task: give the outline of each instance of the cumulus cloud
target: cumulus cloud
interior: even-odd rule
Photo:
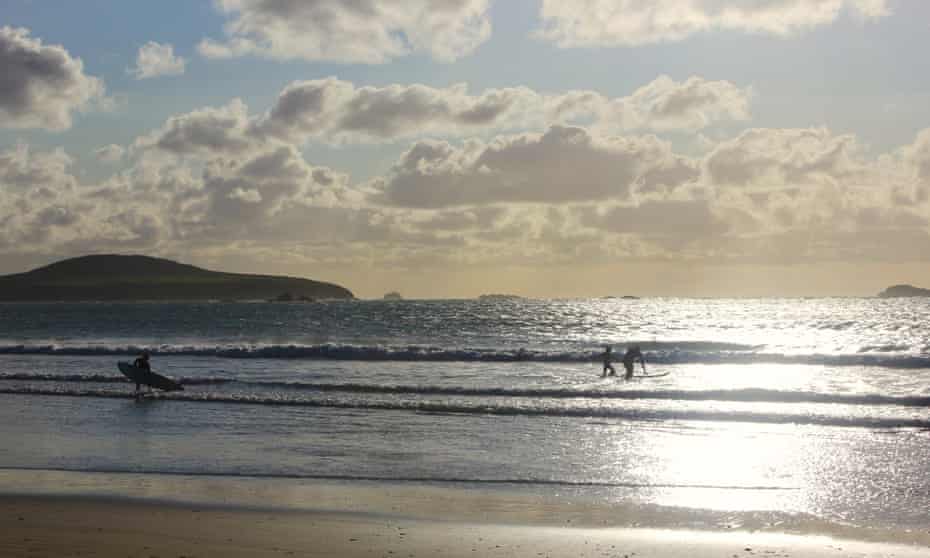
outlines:
[[[637,205],[614,205],[603,211],[586,210],[585,224],[605,231],[634,237],[647,244],[660,247],[666,251],[679,251],[689,246],[710,241],[721,242],[722,237],[731,229],[723,215],[718,215],[713,205],[706,199],[666,199],[661,201],[649,200]]]
[[[51,130],[63,130],[71,127],[73,112],[84,109],[92,102],[104,99],[104,85],[100,79],[85,75],[81,59],[72,57],[64,47],[57,45],[44,45],[40,39],[31,37],[28,29],[5,26],[0,29],[0,67],[3,71],[0,77],[0,126],[10,128],[43,128]]]
[[[125,153],[125,149],[122,146],[114,144],[110,144],[93,151],[98,160],[107,163],[116,163],[122,160]]]
[[[277,234],[268,231],[290,230],[291,235],[304,228],[294,216],[312,207],[322,208],[351,206],[354,200],[353,194],[347,187],[348,177],[327,168],[310,165],[293,146],[281,146],[274,150],[252,154],[244,159],[217,158],[206,165],[202,178],[202,186],[196,191],[190,192],[184,226],[186,234],[195,233],[203,237],[225,242],[231,239],[262,239]]]
[[[674,129],[697,130],[704,128],[718,120],[747,120],[750,116],[751,89],[739,87],[725,80],[711,81],[696,76],[679,83],[667,76],[661,76],[652,82],[642,87],[629,96],[611,101],[608,108],[608,122],[617,121],[621,129],[629,130],[636,129],[670,130]]]
[[[622,130],[654,129],[659,130],[681,129],[692,130],[700,129],[722,120],[743,120],[749,118],[750,89],[739,87],[727,81],[710,81],[696,76],[679,83],[667,76],[660,77],[626,97],[608,98],[594,91],[572,91],[561,94],[544,94],[525,87],[489,89],[479,94],[470,95],[464,83],[443,89],[418,84],[356,87],[352,83],[334,78],[292,83],[284,89],[269,112],[254,125],[258,132],[293,141],[315,138],[330,142],[379,141],[422,135],[454,136],[517,128],[542,128],[549,124],[592,121],[607,129]]]
[[[68,206],[79,183],[70,171],[74,160],[61,149],[50,151],[38,151],[25,144],[20,144],[13,148],[0,152],[0,245],[9,244],[45,242],[51,238],[52,228],[66,228],[77,224],[81,213]]]
[[[914,175],[921,185],[930,187],[930,129],[926,129],[919,132],[914,142],[909,146],[904,149],[904,157],[907,163],[912,167]]]
[[[242,153],[254,147],[255,140],[249,130],[249,118],[247,106],[240,99],[235,99],[223,107],[207,107],[169,118],[162,127],[136,140],[134,147],[138,149],[155,148],[178,156],[191,155],[208,155]]]
[[[671,41],[679,41],[699,33],[718,30],[783,36],[834,23],[844,10],[861,19],[872,19],[889,15],[890,9],[887,0],[762,0],[749,2],[712,0],[543,0],[541,10],[543,25],[538,34],[562,47],[631,46]]]
[[[138,80],[147,79],[162,76],[180,75],[185,72],[186,62],[184,58],[175,55],[173,45],[169,44],[160,44],[151,40],[139,49],[135,67],[126,70]]]
[[[175,117],[140,143],[131,167],[96,185],[80,185],[71,174],[72,160],[63,151],[43,151],[21,145],[0,153],[0,254],[13,249],[62,253],[109,249],[207,254],[253,261],[282,261],[356,269],[366,266],[401,269],[485,265],[599,265],[611,261],[686,259],[701,262],[899,261],[930,256],[927,248],[930,202],[919,193],[927,188],[930,131],[920,132],[911,144],[874,158],[858,146],[857,138],[823,129],[750,129],[714,145],[704,156],[684,156],[655,136],[608,133],[593,126],[553,125],[540,132],[454,140],[417,139],[384,175],[357,185],[344,173],[306,161],[297,145],[260,127],[272,113],[254,117],[237,101],[218,109],[203,109]],[[161,153],[202,155],[198,158],[165,156]]]
[[[544,113],[545,98],[528,88],[491,89],[480,95],[469,95],[465,84],[445,88],[435,88],[419,84],[378,87],[355,87],[352,83],[334,78],[292,83],[284,89],[269,112],[258,124],[258,128],[267,134],[298,141],[310,137],[336,142],[384,140],[430,133],[454,135],[512,125],[523,117],[530,118],[529,112]]]
[[[723,142],[707,155],[705,165],[711,182],[718,185],[757,188],[786,185],[796,187],[808,184],[848,182],[858,176],[864,170],[857,157],[858,147],[855,137],[851,135],[834,135],[825,128],[803,129],[749,129],[734,139]]]
[[[74,188],[77,182],[70,172],[74,160],[61,149],[48,152],[38,152],[21,143],[11,149],[0,152],[0,193],[37,193],[49,198],[56,197],[59,193],[68,191]]]
[[[711,81],[696,77],[678,83],[665,75],[660,77],[626,97],[608,98],[593,91],[572,91],[561,94],[544,94],[525,87],[490,89],[471,95],[465,85],[435,88],[419,84],[356,87],[353,83],[333,78],[292,83],[285,88],[266,114],[252,115],[242,100],[236,99],[221,107],[207,107],[171,117],[163,126],[136,140],[133,145],[134,150],[157,150],[179,156],[207,157],[245,153],[259,149],[273,149],[281,145],[302,145],[309,141],[337,144],[397,141],[406,138],[429,137],[457,137],[520,129],[545,129],[551,124],[590,123],[601,132],[640,130],[695,130],[720,121],[748,119],[751,91],[725,81]]]
[[[473,140],[458,148],[441,141],[420,141],[405,152],[388,177],[374,185],[379,192],[376,198],[388,204],[409,207],[440,207],[508,202],[549,203],[628,198],[634,187],[655,188],[650,174],[659,170],[665,171],[655,175],[670,182],[663,185],[673,189],[697,178],[700,172],[696,163],[672,153],[670,145],[653,136],[638,137],[596,136],[581,127],[553,126],[542,134],[526,134],[498,138],[488,144]]]
[[[282,60],[294,59],[377,64],[416,52],[424,52],[441,61],[451,61],[469,54],[489,37],[491,27],[487,12],[489,0],[355,0],[351,2],[336,0],[215,0],[217,8],[232,18],[225,26],[227,41],[204,39],[198,46],[201,55],[212,58],[224,58],[254,54]]]

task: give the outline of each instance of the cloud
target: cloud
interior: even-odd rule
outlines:
[[[256,141],[249,130],[249,119],[247,106],[240,100],[236,98],[220,108],[208,107],[171,117],[162,127],[136,140],[133,148],[140,149],[155,148],[178,156],[195,155],[212,156],[218,154],[234,154],[253,149]]]
[[[92,101],[104,99],[104,85],[100,79],[85,75],[82,60],[73,57],[60,45],[44,45],[40,39],[30,37],[29,29],[0,26],[0,67],[2,71],[0,78],[0,126],[10,128],[42,128],[59,131],[70,128],[72,123],[72,112],[86,108]]]
[[[707,200],[698,199],[680,200],[671,199],[659,201],[647,201],[641,204],[632,206],[612,206],[602,213],[592,212],[585,222],[600,229],[620,234],[634,235],[646,242],[660,246],[667,250],[680,250],[688,245],[713,239],[718,241],[731,228],[723,217],[716,214],[713,205]]]
[[[526,88],[492,89],[480,95],[469,95],[464,84],[441,89],[418,84],[377,87],[355,87],[352,83],[334,78],[292,83],[284,89],[269,112],[257,125],[261,132],[297,142],[312,137],[331,142],[380,141],[425,134],[454,135],[513,125],[530,111],[542,112],[544,101],[542,96]]]
[[[283,90],[268,113],[255,123],[257,132],[290,141],[301,142],[309,138],[336,143],[391,140],[424,135],[455,136],[518,128],[544,128],[551,123],[575,123],[591,121],[608,130],[671,129],[697,130],[722,120],[744,120],[749,118],[750,89],[739,87],[727,81],[710,81],[696,76],[679,83],[667,76],[661,76],[629,96],[610,99],[594,91],[572,91],[561,94],[544,94],[525,87],[490,89],[472,96],[463,83],[442,89],[419,84],[357,87],[352,83],[334,78],[292,83]]]
[[[741,88],[725,80],[711,81],[695,76],[679,83],[667,76],[660,76],[652,82],[636,90],[631,96],[614,100],[609,104],[607,121],[616,121],[620,129],[630,130],[636,129],[671,130],[679,129],[695,131],[704,128],[717,121],[726,120],[748,120],[750,116],[749,106],[752,93],[750,88]]]
[[[378,192],[375,199],[388,204],[406,207],[437,208],[452,206],[489,204],[505,202],[554,203],[628,198],[635,187],[654,188],[661,186],[673,189],[699,177],[699,171],[696,163],[672,153],[670,145],[653,136],[636,137],[596,136],[581,127],[553,126],[542,134],[526,134],[498,138],[488,144],[471,140],[458,149],[445,141],[418,141],[404,154],[388,176],[372,185]],[[668,184],[656,184],[651,177],[652,173]]]
[[[74,161],[61,149],[50,151],[37,151],[25,144],[19,144],[14,148],[0,152],[0,245],[45,242],[49,240],[52,228],[69,228],[80,221],[80,213],[68,206],[78,186],[78,182],[70,171]]]
[[[11,149],[0,152],[0,194],[20,194],[25,193],[40,194],[46,197],[55,197],[60,193],[73,189],[78,182],[70,173],[70,168],[73,164],[74,160],[61,149],[48,152],[36,152],[27,145],[21,143]]]
[[[912,167],[914,175],[921,185],[930,187],[930,129],[926,129],[919,132],[913,144],[904,149],[904,157],[907,163]]]
[[[175,56],[173,46],[169,44],[160,44],[152,40],[139,48],[137,57],[136,66],[126,71],[138,80],[147,79],[162,76],[181,75],[185,73],[186,61],[183,57]]]
[[[849,182],[859,176],[863,169],[861,163],[857,161],[858,147],[855,137],[851,135],[834,136],[826,128],[810,128],[806,129],[749,129],[736,138],[719,144],[706,158],[705,167],[711,183],[723,186],[739,186],[749,188],[765,188],[773,186],[799,187],[808,184],[837,183],[841,181]]]
[[[186,217],[190,230],[224,242],[232,238],[249,239],[261,239],[278,230],[287,219],[287,215],[312,207],[341,207],[351,204],[353,194],[347,189],[348,177],[324,167],[316,167],[307,163],[299,152],[292,146],[281,146],[271,151],[255,153],[243,159],[218,158],[208,163],[203,173],[201,189],[192,193],[191,211]],[[302,228],[290,220],[291,234]]]
[[[360,273],[359,269],[392,269],[405,273],[483,266],[596,266],[615,261],[688,261],[696,264],[903,261],[930,257],[930,250],[921,247],[929,234],[930,131],[921,132],[906,146],[874,157],[859,147],[857,137],[820,128],[778,129],[753,128],[709,146],[704,156],[684,156],[656,136],[612,133],[599,126],[552,125],[538,132],[467,137],[459,140],[415,139],[385,175],[354,185],[347,174],[306,161],[298,146],[304,131],[270,134],[273,111],[252,117],[240,100],[222,107],[200,109],[173,118],[134,145],[128,168],[97,184],[82,185],[72,176],[74,161],[62,150],[44,151],[21,144],[0,153],[0,252],[66,253],[107,250],[138,250],[166,254],[195,254],[253,262],[275,262]],[[691,119],[694,103],[671,100],[660,80],[629,96],[651,118]],[[599,101],[586,91],[532,104],[548,111],[577,111]],[[489,93],[467,95],[463,104],[441,104],[448,132],[455,117]],[[328,137],[345,128],[337,118],[318,125]],[[410,129],[388,126],[397,137],[425,127],[418,121]],[[528,114],[525,107],[507,117],[507,103],[499,123]],[[686,81],[671,89],[692,92]],[[696,90],[717,90],[704,80]],[[359,90],[349,85],[349,99]]]
[[[660,77],[626,97],[607,98],[594,91],[571,91],[561,94],[543,94],[524,87],[491,89],[472,95],[462,84],[444,88],[435,88],[419,84],[356,87],[353,83],[333,78],[292,83],[285,87],[266,114],[250,115],[248,107],[238,98],[221,107],[207,107],[171,117],[159,128],[136,139],[133,150],[156,150],[178,156],[208,157],[244,153],[287,145],[302,145],[309,141],[333,144],[388,142],[420,137],[458,137],[519,129],[545,129],[550,125],[589,122],[600,132],[639,130],[696,130],[720,121],[748,119],[751,91],[725,81],[709,81],[697,76],[678,83],[665,75]]]
[[[469,54],[489,37],[491,28],[487,12],[489,0],[355,0],[348,2],[341,0],[215,0],[216,7],[233,19],[224,26],[228,41],[222,42],[206,38],[197,46],[201,54],[209,58],[226,58],[254,54],[280,60],[332,61],[336,62],[378,64],[416,52],[426,52],[435,59],[448,62]]]
[[[93,151],[98,160],[107,163],[116,163],[122,160],[125,153],[125,149],[122,146],[114,144],[110,144]]]
[[[835,22],[844,10],[861,19],[873,19],[889,15],[890,9],[887,0],[765,0],[743,1],[711,0],[543,0],[540,14],[543,24],[537,35],[562,47],[632,46],[682,40],[699,33],[714,31],[733,31],[783,37]]]

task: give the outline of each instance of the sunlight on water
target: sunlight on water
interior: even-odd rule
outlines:
[[[727,510],[766,510],[805,509],[804,499],[808,491],[817,486],[804,461],[806,454],[817,449],[800,444],[798,438],[790,433],[775,435],[760,435],[757,426],[737,423],[717,428],[708,436],[700,435],[678,437],[671,443],[656,444],[652,448],[650,462],[642,463],[637,469],[638,474],[653,479],[656,485],[671,485],[656,489],[654,497],[656,503],[674,506]]]
[[[792,512],[858,523],[925,525],[930,502],[927,443],[930,418],[930,306],[925,302],[860,299],[774,300],[616,300],[347,302],[316,304],[0,305],[0,447],[16,448],[0,459],[0,467],[183,474],[452,483],[474,486],[542,487],[543,491],[588,491],[615,505],[630,502],[695,509]],[[180,380],[186,390],[132,402],[132,388],[114,365],[143,346],[153,349],[155,370]],[[603,345],[613,345],[618,369],[626,346],[642,344],[650,377],[601,378]]]

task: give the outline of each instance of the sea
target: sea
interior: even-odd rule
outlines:
[[[930,299],[824,298],[761,299],[623,298],[547,300],[493,297],[474,300],[160,303],[0,303],[0,472],[169,476],[286,482],[379,483],[450,486],[465,490],[533,492],[641,509],[716,527],[793,528],[825,524],[926,533],[930,522]],[[117,371],[117,361],[134,359],[141,350],[151,351],[153,370],[181,381],[185,390],[133,399],[133,386]],[[610,345],[617,359],[634,344],[643,348],[646,377],[602,377],[601,353]],[[10,476],[0,474],[0,490],[12,490]]]

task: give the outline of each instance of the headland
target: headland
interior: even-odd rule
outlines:
[[[274,299],[286,293],[296,299],[353,299],[353,292],[336,284],[295,277],[217,272],[170,260],[139,255],[89,255],[63,260],[23,273],[0,276],[0,301],[42,302],[47,301],[196,301],[219,300],[229,301]]]

